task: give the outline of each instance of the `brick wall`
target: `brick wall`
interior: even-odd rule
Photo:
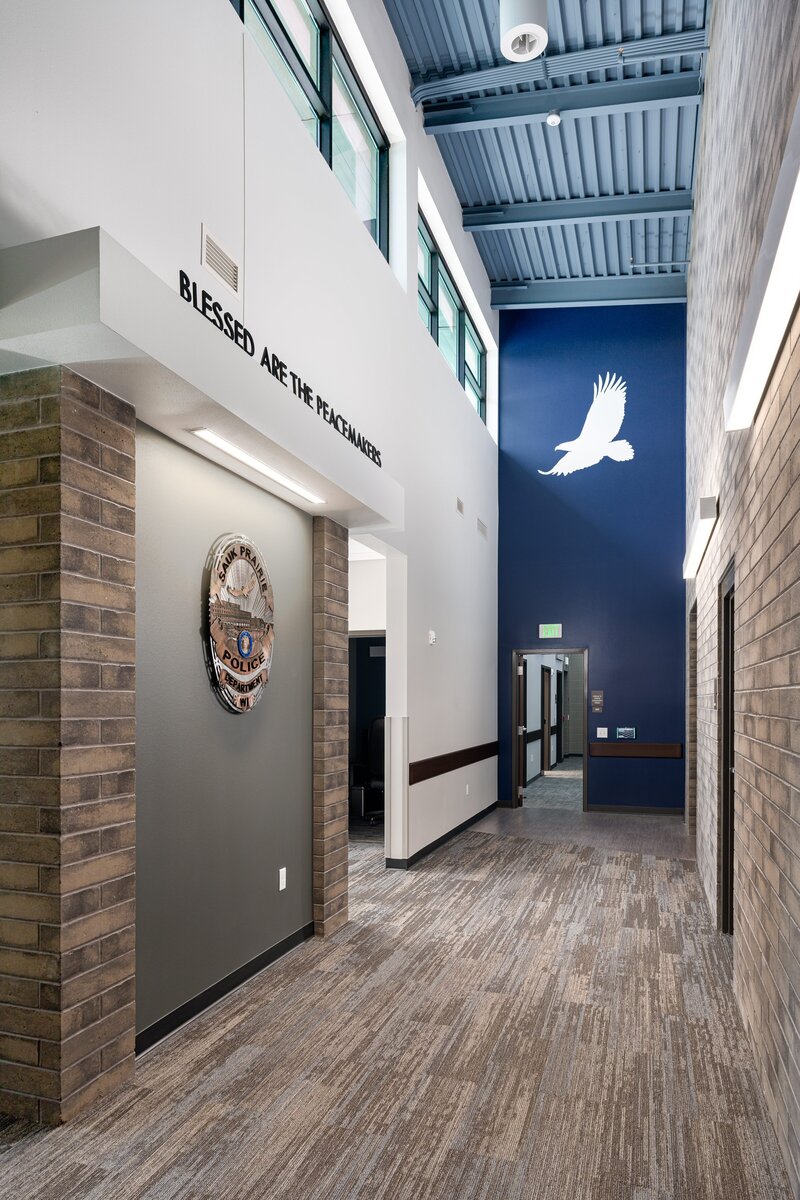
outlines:
[[[56,1123],[132,1076],[134,1032],[134,900],[135,896],[134,701],[134,409],[62,368],[28,371],[0,379],[0,881],[0,1110],[35,1120]]]
[[[720,494],[720,518],[695,586],[688,587],[687,604],[697,601],[697,713],[696,808],[698,868],[713,912],[717,910],[718,806],[718,724],[713,692],[718,671],[718,585],[731,558],[736,562],[735,672],[736,836],[734,985],[795,1191],[800,1197],[800,1045],[797,1022],[800,1011],[800,891],[800,701],[798,697],[800,490],[798,478],[798,323],[790,333],[753,430],[725,434],[722,403],[730,360],[800,86],[800,9],[795,0],[718,1],[713,5],[689,276],[687,367],[687,521],[691,524],[701,494]]]
[[[330,935],[346,923],[348,918],[348,768],[349,706],[348,660],[348,531],[328,518],[315,517],[313,534],[314,574],[313,618],[314,626],[313,707],[313,910],[316,935]]]

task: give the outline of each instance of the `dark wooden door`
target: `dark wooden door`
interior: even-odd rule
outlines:
[[[549,770],[551,765],[551,668],[542,667],[541,688],[541,726],[542,734],[541,767],[542,772]]]
[[[725,933],[734,934],[734,877],[735,855],[734,839],[735,791],[734,756],[734,595],[733,570],[729,569],[720,587],[720,615],[719,694],[720,700],[719,723],[720,728],[719,757],[720,791],[719,916],[719,927]]]

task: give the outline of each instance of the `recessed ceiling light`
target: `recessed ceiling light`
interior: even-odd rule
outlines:
[[[319,497],[295,480],[274,469],[214,432],[205,428],[191,430],[194,435],[257,472],[290,491],[298,495],[310,503],[316,505],[325,504],[324,500]]]

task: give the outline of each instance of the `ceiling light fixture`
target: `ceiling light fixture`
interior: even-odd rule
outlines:
[[[194,435],[267,478],[315,505],[324,505],[325,501],[296,481],[271,467],[207,428],[190,430]]]
[[[559,126],[562,120],[560,112],[555,109],[549,112],[546,118],[547,125],[554,128]]]
[[[541,55],[548,44],[547,19],[547,0],[500,0],[499,11],[501,42],[501,50],[504,57],[514,63],[527,62]]]
[[[797,264],[800,259],[800,103],[798,103],[790,130],[747,300],[744,309],[733,355],[724,400],[725,428],[729,431],[747,429],[753,423],[797,302],[800,286]]]
[[[718,496],[708,496],[700,499],[696,516],[689,539],[686,554],[683,565],[683,579],[695,579],[718,518]]]

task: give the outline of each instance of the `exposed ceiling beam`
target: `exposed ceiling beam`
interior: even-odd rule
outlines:
[[[589,224],[612,221],[689,216],[692,210],[692,190],[549,201],[527,202],[490,206],[465,208],[463,214],[464,229],[472,232],[555,226],[569,224]]]
[[[594,71],[617,69],[623,66],[687,55],[702,54],[708,49],[705,28],[657,37],[645,38],[567,53],[546,55],[522,64],[509,64],[425,80],[412,89],[414,103],[436,100],[472,92],[539,82]]]
[[[645,276],[623,276],[562,280],[537,280],[516,284],[495,284],[492,288],[492,309],[542,308],[567,306],[574,307],[597,305],[603,306],[633,303],[673,303],[686,302],[686,275],[681,273]]]
[[[494,127],[544,123],[550,110],[557,109],[563,118],[576,117],[609,116],[634,111],[700,104],[700,72],[684,72],[677,74],[584,85],[504,96],[467,100],[453,104],[439,105],[425,111],[424,125],[427,132],[433,134],[476,131]]]

